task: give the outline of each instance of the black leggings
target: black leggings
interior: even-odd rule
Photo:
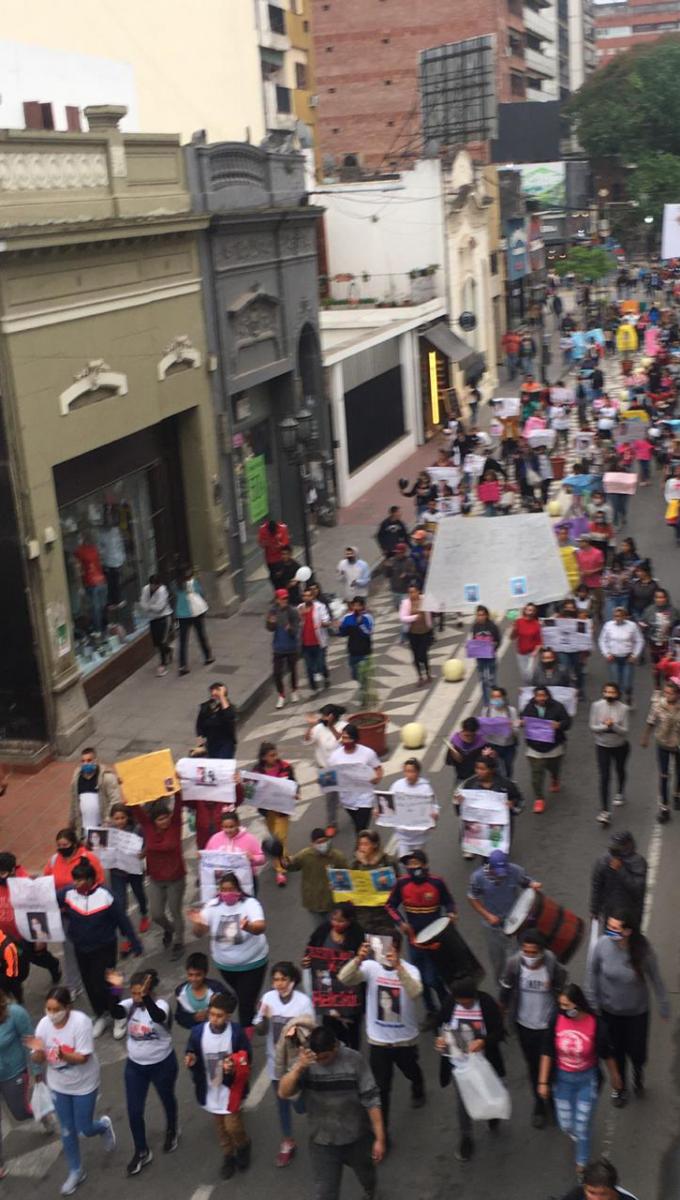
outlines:
[[[393,1073],[395,1065],[411,1083],[412,1094],[415,1099],[424,1096],[424,1080],[418,1057],[418,1047],[414,1045],[401,1046],[371,1044],[369,1050],[369,1063],[380,1092],[382,1112],[385,1126],[388,1125]]]
[[[370,824],[373,809],[371,807],[352,809],[347,810],[354,827],[356,834],[362,832],[368,828]]]
[[[249,970],[241,971],[231,971],[227,968],[219,967],[221,976],[237,996],[239,1012],[239,1022],[244,1029],[252,1026],[257,1002],[261,989],[266,970],[268,964],[264,963]]]
[[[111,993],[106,978],[107,969],[115,967],[117,958],[117,949],[116,940],[90,951],[83,951],[75,947],[75,954],[84,987],[94,1013],[98,1017],[111,1010]]]
[[[185,668],[187,664],[187,648],[190,630],[193,626],[206,662],[212,658],[212,651],[206,635],[203,615],[194,617],[179,618],[179,640],[180,644],[179,661],[180,669]]]
[[[599,775],[601,807],[604,812],[609,810],[609,786],[612,762],[616,770],[619,794],[625,791],[626,773],[626,762],[631,746],[626,742],[622,746],[610,747],[596,746],[597,762]]]
[[[601,1015],[604,1022],[624,1086],[626,1086],[626,1061],[629,1057],[632,1064],[635,1077],[640,1077],[647,1058],[648,1029],[649,1025],[649,1012],[628,1016],[613,1014],[603,1010]]]
[[[417,634],[413,633],[408,633],[408,638],[415,666],[419,678],[430,675],[429,658],[429,648],[432,636],[430,632]]]

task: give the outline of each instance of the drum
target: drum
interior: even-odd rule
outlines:
[[[573,912],[560,905],[542,892],[527,888],[521,893],[504,922],[503,929],[508,936],[519,934],[522,929],[534,927],[544,936],[547,948],[552,951],[560,962],[565,963],[571,959],[581,943],[584,931],[584,921]]]
[[[477,983],[481,980],[484,974],[484,969],[455,927],[446,916],[432,922],[417,934],[415,944],[418,949],[430,952],[437,971],[444,982],[449,985],[458,979],[471,978]]]

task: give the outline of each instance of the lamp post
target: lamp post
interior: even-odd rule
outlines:
[[[296,470],[299,500],[302,519],[302,527],[306,565],[312,568],[312,562],[303,471],[306,450],[313,436],[313,412],[308,408],[304,408],[295,416],[288,416],[278,423],[282,445],[291,466]]]

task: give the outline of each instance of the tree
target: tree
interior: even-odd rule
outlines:
[[[612,273],[617,267],[616,261],[612,255],[601,247],[592,247],[578,246],[571,249],[566,258],[559,260],[555,268],[556,272],[561,276],[573,274],[579,282],[591,281],[597,281]]]
[[[669,153],[661,152],[639,157],[636,169],[631,175],[628,184],[628,194],[636,202],[638,222],[651,215],[654,219],[654,226],[658,230],[661,224],[664,203],[680,203],[680,157]]]

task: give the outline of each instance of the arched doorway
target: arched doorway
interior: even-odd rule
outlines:
[[[321,359],[318,336],[316,331],[310,323],[306,323],[302,328],[299,336],[297,362],[303,400],[316,410],[322,397],[322,372]]]

